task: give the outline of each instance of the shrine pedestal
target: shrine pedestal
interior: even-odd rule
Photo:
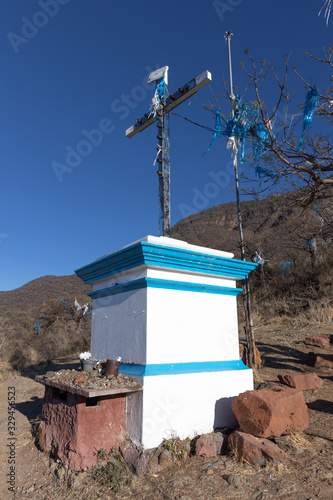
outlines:
[[[90,295],[93,301],[91,351],[93,356],[103,359],[115,359],[122,356],[121,373],[135,377],[143,387],[143,392],[129,396],[127,401],[126,422],[127,432],[134,442],[148,448],[158,446],[163,439],[175,435],[182,438],[211,431],[215,428],[231,424],[234,420],[231,405],[232,399],[245,390],[253,389],[252,371],[239,360],[239,349],[236,296],[242,290],[236,287],[236,280],[245,278],[257,264],[233,259],[233,254],[188,244],[171,238],[148,236],[75,271],[85,283],[93,283],[93,291]]]
[[[36,380],[45,385],[45,393],[42,414],[42,420],[38,429],[37,437],[42,451],[50,453],[72,469],[78,471],[93,467],[97,462],[97,454],[100,449],[104,449],[108,451],[113,447],[117,448],[127,436],[126,429],[126,397],[134,391],[142,390],[140,386],[136,388],[84,390],[55,383],[42,376],[37,376]]]

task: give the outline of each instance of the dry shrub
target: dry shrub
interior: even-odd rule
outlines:
[[[263,270],[260,265],[250,276],[251,297],[252,305],[252,314],[255,325],[265,321],[280,323],[292,322],[295,326],[320,325],[331,323],[333,319],[333,254],[327,251],[322,253],[315,262],[306,254],[301,258],[296,253],[289,268],[282,277],[280,264],[266,263]]]
[[[324,297],[320,302],[314,302],[310,303],[309,308],[301,313],[293,319],[292,324],[296,326],[321,325],[327,324],[331,324],[333,320],[333,302]]]
[[[30,316],[20,314],[16,316],[12,313],[6,324],[6,335],[4,338],[4,345],[1,354],[2,359],[9,362],[14,368],[22,368],[57,358],[63,357],[81,352],[89,349],[90,344],[91,322],[88,315],[83,316],[81,311],[77,311],[70,302],[65,308],[62,301],[56,301],[50,300],[44,304],[42,309],[38,311],[32,312]],[[36,328],[36,324],[40,317],[40,334]]]
[[[11,378],[15,378],[19,376],[19,372],[13,369],[9,362],[1,361],[0,364],[0,382],[6,381],[7,380]]]

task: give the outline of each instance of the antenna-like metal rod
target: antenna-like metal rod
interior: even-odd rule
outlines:
[[[245,297],[248,322],[246,331],[247,343],[249,348],[250,366],[256,366],[257,364],[256,349],[253,334],[253,328],[250,292],[249,281],[247,276],[244,281]],[[245,251],[242,221],[240,206],[239,183],[237,148],[236,146],[233,150],[233,161],[235,173],[236,202],[240,240],[241,260],[245,260]],[[231,115],[234,119],[234,103],[235,97],[233,87],[231,52],[231,41],[232,31],[225,32],[225,38],[227,42],[228,50],[229,73],[231,108]],[[235,142],[237,140],[235,136],[234,138]]]
[[[228,51],[228,56],[229,72],[230,92],[230,96],[232,103],[234,99],[233,85],[232,70],[231,51],[231,40],[232,32],[228,30],[225,35],[227,41]],[[234,112],[233,105],[231,111],[232,117],[234,117]]]

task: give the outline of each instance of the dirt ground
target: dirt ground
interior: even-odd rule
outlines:
[[[263,500],[272,498],[287,499],[333,499],[333,370],[326,368],[315,369],[307,364],[309,352],[325,352],[318,348],[308,348],[303,342],[306,336],[333,334],[333,326],[297,328],[282,324],[257,327],[255,331],[256,342],[265,363],[256,376],[256,388],[276,384],[278,373],[295,372],[316,372],[324,381],[323,386],[314,392],[305,392],[304,396],[309,409],[310,425],[302,435],[282,437],[278,443],[289,456],[285,465],[269,465],[265,467],[255,467],[237,462],[231,455],[224,455],[209,459],[190,457],[180,464],[163,471],[157,464],[143,479],[134,476],[132,484],[117,494],[99,485],[86,473],[73,473],[52,458],[38,450],[33,437],[40,418],[45,387],[34,381],[34,376],[50,370],[73,367],[74,360],[70,358],[56,361],[56,366],[38,366],[21,375],[13,376],[0,383],[0,431],[1,460],[0,465],[0,486],[1,498],[60,500],[66,498],[108,499],[186,500],[199,499],[209,500],[242,498]],[[15,388],[16,409],[15,414],[15,429],[10,437],[8,429],[8,396],[12,397]],[[15,452],[15,477],[16,493],[8,492],[10,468],[9,460]],[[333,354],[333,344],[325,351]]]

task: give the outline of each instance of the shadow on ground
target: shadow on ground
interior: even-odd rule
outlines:
[[[314,401],[309,403],[307,403],[307,405],[309,409],[329,414],[333,414],[333,402],[319,399],[319,400]]]
[[[306,367],[306,371],[311,371],[309,364],[311,358],[308,353],[290,347],[275,344],[271,345],[263,342],[258,342],[256,343],[264,363],[264,367],[273,368],[283,371],[292,369],[294,371],[298,371],[303,372]]]

